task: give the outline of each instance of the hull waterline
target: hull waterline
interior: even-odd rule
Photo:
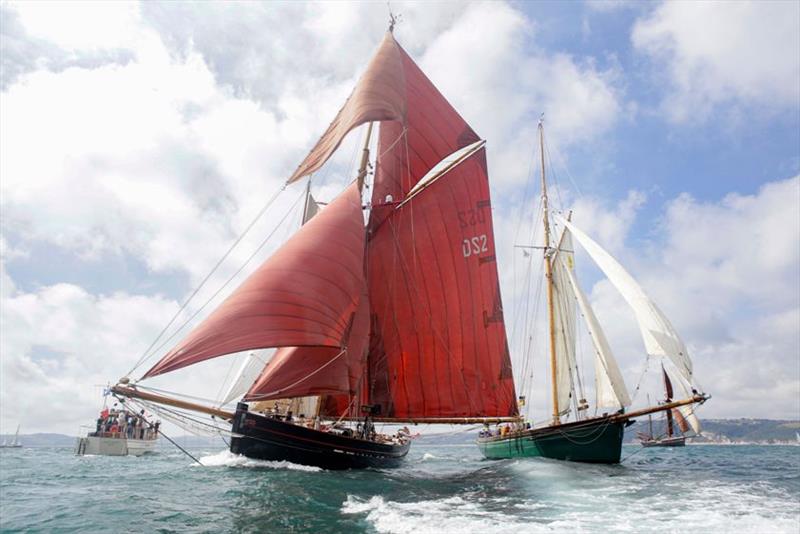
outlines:
[[[593,420],[527,430],[507,435],[479,438],[477,442],[479,448],[486,458],[493,459],[540,457],[578,462],[612,464],[619,463],[624,432],[624,428],[631,423],[626,420],[611,420],[607,417]]]
[[[335,433],[316,430],[247,411],[247,405],[239,404],[233,422],[233,436],[230,446],[231,452],[256,459],[272,461],[284,461],[330,469],[387,468],[400,465],[407,454],[411,443],[381,443]]]
[[[122,437],[107,437],[90,436],[78,438],[75,447],[75,455],[87,455],[122,456],[140,456],[144,454],[155,452],[157,445],[157,439],[151,439],[146,440],[138,439],[130,439]]]
[[[656,440],[642,440],[640,444],[644,447],[681,447],[685,446],[685,437],[679,436],[680,437],[667,438]]]

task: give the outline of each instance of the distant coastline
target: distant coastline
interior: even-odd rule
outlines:
[[[701,435],[689,439],[686,443],[696,445],[797,445],[797,434],[800,430],[800,420],[741,419],[702,419],[703,430]],[[20,434],[19,439],[24,447],[74,447],[76,436],[53,433]],[[477,431],[468,431],[462,432],[428,433],[419,438],[429,444],[465,444],[474,442]],[[171,436],[182,446],[195,448],[226,447],[225,443],[218,437],[188,436]],[[626,444],[637,443],[636,432],[647,430],[647,418],[639,420],[626,430]],[[1,434],[0,441],[13,439],[13,434]],[[657,419],[652,422],[658,431],[663,422]],[[162,446],[170,445],[163,441]]]

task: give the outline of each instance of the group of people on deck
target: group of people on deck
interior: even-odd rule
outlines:
[[[372,420],[368,417],[362,422],[358,423],[355,429],[343,424],[339,420],[335,423],[323,423],[319,415],[308,417],[303,413],[295,416],[290,408],[283,414],[277,401],[274,406],[261,410],[261,414],[267,417],[284,421],[308,428],[325,432],[334,432],[349,437],[355,437],[364,440],[389,443],[398,443],[406,441],[414,437],[407,426],[400,429],[393,435],[386,435],[378,433]]]
[[[489,425],[485,424],[483,428],[479,433],[479,437],[505,436],[512,433],[530,429],[532,425],[528,422],[521,422],[517,423],[509,423],[501,425],[497,424],[494,429],[491,429]]]
[[[116,403],[111,409],[104,407],[97,420],[96,431],[92,435],[99,437],[124,438],[145,440],[156,439],[160,425],[160,421],[152,423],[146,420],[144,410],[137,414],[123,408],[119,409]]]

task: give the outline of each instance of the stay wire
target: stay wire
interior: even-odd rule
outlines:
[[[276,226],[245,261],[206,301],[179,327],[153,351],[149,358],[158,353],[181,331],[196,318],[205,307],[209,304],[235,279],[260,251],[278,230],[288,217],[294,210],[299,201],[305,196],[304,190],[292,204],[288,211],[284,215]]]
[[[284,183],[280,189],[270,198],[244,230],[199,284],[176,312],[167,324],[161,331],[126,375],[129,376],[148,359],[159,351],[150,352],[174,322],[182,313],[197,294],[253,227],[271,205],[286,188],[288,184]]]
[[[159,428],[159,434],[166,439],[195,462],[199,465],[204,465],[200,461],[185,449],[179,445],[162,431]]]

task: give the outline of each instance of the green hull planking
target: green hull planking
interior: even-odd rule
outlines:
[[[606,418],[598,420],[577,422],[553,427],[538,428],[500,437],[479,438],[477,444],[484,456],[490,459],[499,459],[533,457],[541,457],[580,462],[613,464],[619,463],[624,432],[627,421],[610,421]]]

